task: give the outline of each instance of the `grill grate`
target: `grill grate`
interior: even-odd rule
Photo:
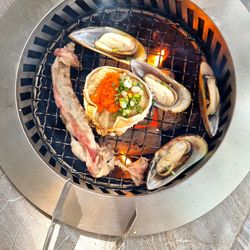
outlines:
[[[121,189],[130,189],[134,188],[133,182],[129,179],[106,177],[101,178],[97,180],[91,177],[86,169],[86,165],[75,157],[71,151],[69,134],[66,130],[60,118],[59,111],[55,104],[52,87],[50,68],[54,60],[53,52],[55,48],[64,46],[70,41],[67,35],[76,29],[91,26],[109,26],[117,28],[126,32],[137,38],[145,47],[148,56],[157,55],[156,50],[167,48],[169,54],[162,67],[168,68],[175,74],[176,80],[184,84],[192,92],[192,103],[189,109],[181,114],[186,123],[178,122],[178,115],[174,116],[172,122],[164,121],[165,112],[162,113],[163,119],[156,119],[162,132],[150,132],[149,125],[153,119],[149,116],[145,119],[146,124],[144,129],[139,129],[133,128],[131,134],[131,139],[126,142],[127,148],[125,155],[127,155],[132,145],[132,140],[136,130],[143,138],[140,146],[142,154],[146,146],[146,138],[149,133],[164,144],[171,139],[181,134],[190,133],[197,133],[204,137],[205,134],[201,122],[199,111],[197,95],[197,80],[199,65],[203,55],[197,46],[193,47],[194,39],[180,31],[180,25],[164,18],[158,18],[155,14],[147,13],[134,9],[127,9],[123,10],[117,9],[106,9],[93,14],[80,20],[67,29],[63,29],[58,38],[53,41],[44,56],[36,76],[33,99],[34,113],[41,136],[45,143],[57,160],[73,173],[78,173],[82,179],[100,186]],[[83,64],[83,70],[75,69],[71,69],[71,76],[74,90],[81,104],[83,99],[82,92],[86,75],[96,67],[107,65],[124,68],[129,68],[127,65],[117,62],[77,45],[76,48],[76,53],[78,57]],[[118,142],[125,142],[119,136],[109,139],[115,141],[114,149],[117,151]],[[163,126],[165,122],[171,128],[163,132]],[[151,147],[155,152],[160,146],[160,145]],[[40,58],[40,54],[29,53]],[[100,139],[96,134],[96,141]],[[193,121],[194,116],[197,121]]]
[[[93,178],[88,172],[85,164],[79,160],[72,154],[70,144],[70,137],[60,117],[60,113],[56,106],[53,94],[51,74],[51,66],[55,58],[53,54],[54,49],[65,46],[70,40],[67,35],[74,30],[90,26],[110,26],[126,32],[137,38],[145,47],[148,57],[159,56],[159,51],[166,49],[167,57],[162,64],[158,63],[158,67],[170,70],[176,80],[184,85],[192,93],[192,102],[189,108],[184,112],[174,115],[151,108],[149,115],[144,120],[143,127],[134,126],[126,136],[107,137],[109,141],[117,152],[122,144],[127,149],[122,153],[131,158],[131,151],[136,144],[137,153],[135,157],[144,156],[151,159],[155,151],[174,137],[185,134],[198,134],[206,139],[210,150],[215,149],[216,141],[222,134],[221,128],[215,138],[210,139],[204,130],[198,104],[198,73],[201,60],[207,57],[211,61],[210,55],[206,51],[207,47],[200,40],[205,22],[201,19],[197,33],[189,32],[193,25],[193,12],[188,8],[188,27],[177,21],[171,15],[163,17],[156,11],[147,11],[130,7],[101,8],[90,14],[83,13],[81,18],[77,11],[67,5],[63,10],[65,14],[61,16],[56,14],[43,26],[39,35],[35,37],[32,47],[27,52],[27,59],[22,66],[23,75],[18,83],[20,87],[20,116],[27,134],[31,139],[32,143],[44,160],[56,171],[64,176],[72,174],[74,182],[86,188],[99,192],[120,195],[142,194],[148,192],[144,185],[136,187],[132,180],[124,178],[114,178],[113,174],[97,179]],[[83,90],[86,76],[96,67],[107,65],[127,69],[131,69],[128,65],[118,62],[77,45],[75,52],[83,65],[83,70],[71,68],[71,77],[74,90],[80,102],[83,102],[82,90]],[[220,89],[223,104],[221,126],[227,123],[226,111],[231,107],[228,98],[231,92],[231,87],[225,84],[230,78],[230,72],[226,71],[224,78],[220,77],[220,86],[226,86]],[[181,179],[191,174],[198,166],[196,165],[178,177],[170,185],[177,183]],[[77,0],[76,5],[85,11],[91,11],[90,7]],[[210,49],[213,38],[213,32],[208,32],[207,45]],[[220,42],[212,54],[217,59],[220,52]],[[221,72],[225,66],[227,60],[224,55],[219,66]],[[152,129],[152,122],[158,124],[158,130]],[[104,139],[95,134],[96,140],[100,143]],[[147,143],[153,138],[153,146]],[[134,139],[141,137],[139,142]],[[180,19],[182,12],[178,11]],[[155,112],[159,115],[154,116]]]

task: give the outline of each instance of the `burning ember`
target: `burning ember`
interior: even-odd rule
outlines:
[[[116,167],[111,173],[111,177],[118,178],[132,179],[131,178],[131,176],[129,172],[127,171],[125,171],[118,167]],[[131,164],[132,163],[131,159],[127,157],[124,155],[120,155],[118,158],[121,162],[127,166]]]
[[[129,159],[131,158],[129,158],[124,155],[120,155],[119,158],[121,161],[121,162],[125,164],[126,166],[131,164],[133,162]]]
[[[161,67],[164,61],[168,57],[169,53],[169,51],[166,48],[159,50],[160,51],[156,54],[151,54],[148,56],[148,60],[147,62],[153,66],[156,67]]]

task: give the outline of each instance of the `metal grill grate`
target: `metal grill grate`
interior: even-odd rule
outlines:
[[[143,155],[143,152],[146,146],[145,140],[149,133],[157,138],[157,142],[163,141],[154,146],[150,149],[155,151],[163,144],[180,134],[191,133],[199,134],[205,136],[200,117],[197,96],[197,81],[199,65],[203,54],[199,49],[197,45],[194,48],[194,39],[180,31],[180,25],[165,18],[161,18],[151,13],[143,13],[142,11],[134,9],[106,9],[93,14],[80,20],[68,29],[64,29],[57,39],[53,41],[42,61],[36,76],[33,99],[34,113],[41,135],[46,145],[59,162],[72,172],[78,172],[83,179],[89,182],[100,186],[121,189],[131,189],[135,187],[131,180],[120,178],[104,177],[97,180],[91,177],[86,169],[86,165],[75,157],[71,152],[70,141],[70,136],[60,118],[59,110],[56,107],[53,94],[50,69],[54,59],[53,52],[55,48],[65,46],[69,41],[68,34],[77,29],[90,26],[109,26],[117,28],[126,32],[137,38],[145,47],[149,57],[153,55],[158,56],[157,51],[166,47],[169,54],[161,67],[169,69],[175,74],[176,80],[182,83],[189,89],[192,94],[192,103],[189,109],[181,114],[171,117],[172,121],[164,121],[164,116],[169,115],[164,112],[162,114],[163,118],[154,120],[150,115],[145,119],[146,123],[144,129],[137,129],[135,125],[131,132],[131,138],[126,141],[117,136],[109,139],[114,141],[114,149],[117,151],[118,142],[126,144],[127,149],[125,155],[129,152],[135,132],[143,137],[139,156]],[[86,75],[98,66],[108,65],[123,68],[128,68],[128,66],[108,58],[77,45],[76,48],[76,53],[83,65],[83,70],[75,69],[71,69],[71,78],[73,83],[73,87],[81,103],[83,102],[82,92]],[[158,121],[160,132],[153,131],[148,130],[152,121]],[[163,131],[163,125],[170,127],[167,131]],[[96,134],[96,141],[101,140]]]
[[[155,151],[174,137],[185,134],[198,134],[206,139],[209,145],[209,149],[213,150],[216,145],[216,140],[222,136],[222,129],[220,129],[216,137],[211,140],[207,135],[203,126],[198,103],[198,71],[201,60],[210,55],[206,52],[210,50],[213,32],[208,32],[207,47],[200,40],[203,31],[204,21],[200,23],[197,33],[192,32],[193,20],[193,12],[188,8],[188,26],[176,21],[172,16],[163,17],[156,12],[141,10],[131,7],[101,8],[86,16],[85,12],[80,19],[77,12],[67,5],[62,11],[67,14],[60,16],[56,14],[51,18],[53,25],[50,21],[41,28],[42,37],[36,36],[32,49],[27,50],[28,63],[22,63],[23,76],[19,83],[21,91],[17,87],[17,92],[21,92],[19,97],[21,105],[20,114],[24,127],[34,146],[46,162],[64,177],[71,172],[74,182],[84,187],[98,192],[122,195],[141,194],[148,192],[144,185],[136,187],[132,180],[124,178],[114,178],[114,174],[97,179],[93,178],[88,172],[85,164],[79,160],[72,154],[70,144],[70,137],[60,117],[60,113],[55,104],[52,87],[51,72],[51,66],[55,58],[53,54],[54,49],[65,46],[70,40],[67,35],[74,30],[90,26],[111,26],[126,32],[137,38],[145,47],[148,57],[159,56],[159,51],[165,49],[167,56],[159,67],[170,70],[176,80],[184,85],[192,93],[192,102],[189,108],[184,112],[174,115],[152,108],[149,114],[144,120],[141,126],[134,126],[126,135],[106,138],[113,146],[116,151],[120,151],[121,144],[126,150],[122,152],[129,157],[133,157],[132,148],[137,150],[136,157],[143,156],[151,159]],[[76,45],[75,52],[83,65],[83,70],[71,68],[71,77],[74,90],[80,102],[83,102],[82,92],[86,76],[96,67],[106,65],[128,69],[129,66],[103,56],[80,46]],[[224,86],[220,90],[223,104],[221,126],[227,123],[226,111],[231,107],[228,98],[231,92],[231,86],[225,83],[231,78],[228,70],[223,78],[219,77],[219,86]],[[174,180],[170,185],[177,183],[181,179],[191,174],[198,166],[194,166]],[[218,70],[222,71],[228,60],[223,56]],[[220,52],[220,43],[212,54],[216,60]],[[76,1],[77,6],[86,11],[88,6],[82,6],[83,1]],[[100,144],[104,139],[95,134],[96,139]],[[157,125],[158,129],[152,128],[152,122]],[[69,16],[72,21],[67,21]],[[219,75],[215,67],[215,72]]]

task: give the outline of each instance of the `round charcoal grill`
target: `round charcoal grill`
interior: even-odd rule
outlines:
[[[24,63],[20,67],[21,71],[34,70],[35,76],[32,80],[30,90],[25,92],[18,85],[24,78],[18,79],[17,85],[18,89],[17,95],[25,96],[29,97],[32,119],[27,122],[33,122],[38,132],[28,135],[36,150],[43,156],[48,153],[48,163],[53,169],[58,168],[59,173],[67,177],[69,173],[73,174],[73,181],[92,190],[94,185],[105,193],[109,193],[111,189],[124,196],[127,192],[135,194],[147,193],[145,185],[136,187],[132,180],[112,177],[112,173],[108,176],[97,179],[93,178],[88,172],[85,164],[75,157],[71,151],[70,136],[61,120],[53,95],[51,75],[51,66],[55,59],[53,53],[56,48],[64,46],[71,41],[67,36],[75,30],[91,26],[105,26],[114,27],[130,34],[138,39],[146,48],[148,59],[155,60],[155,66],[170,70],[176,80],[188,88],[192,95],[192,103],[186,111],[176,115],[169,115],[168,113],[157,110],[158,118],[153,118],[152,114],[155,110],[151,110],[145,120],[145,128],[139,130],[135,125],[127,139],[118,136],[109,138],[116,152],[120,143],[125,144],[125,158],[133,146],[136,135],[142,138],[139,145],[140,156],[144,156],[150,159],[153,155],[145,155],[144,153],[148,137],[155,139],[155,145],[151,145],[151,151],[155,152],[163,145],[176,136],[186,134],[197,134],[204,137],[209,144],[211,153],[223,133],[223,125],[216,136],[210,140],[204,129],[199,109],[198,96],[198,84],[199,66],[204,57],[211,63],[218,58],[221,46],[219,42],[211,58],[209,51],[209,46],[211,47],[212,40],[205,44],[199,39],[203,31],[193,32],[188,25],[169,15],[162,16],[155,10],[147,11],[132,7],[124,8],[119,7],[113,8],[102,8],[88,14],[76,15],[69,7],[64,10],[66,15],[70,16],[74,21],[67,22],[64,15],[54,15],[51,20],[61,27],[58,32],[54,32],[54,37],[45,44],[37,44],[47,50],[42,54],[33,48],[38,38],[43,39],[45,34],[52,35],[53,26],[44,25],[40,34],[36,34],[33,44],[27,46],[28,50],[27,56],[23,57]],[[105,65],[129,69],[130,67],[94,52],[77,44],[75,52],[83,65],[83,69],[71,69],[71,78],[73,87],[81,103],[84,103],[82,94],[86,76],[97,67]],[[217,74],[222,100],[226,99],[231,93],[231,87],[223,71],[227,58],[223,55],[219,66],[214,65],[214,70]],[[200,163],[177,178],[172,184],[189,175],[201,165]],[[149,125],[153,122],[157,122],[160,132],[151,130]],[[222,101],[223,109],[221,115],[228,112],[230,105]],[[25,64],[25,60],[31,59],[37,59],[35,64]],[[20,117],[25,124],[26,119],[21,107]],[[166,56],[160,54],[162,50],[166,51]],[[96,135],[96,141],[103,140]],[[200,18],[199,28],[203,26]],[[192,18],[191,11],[188,18]],[[41,144],[36,143],[41,139]],[[226,74],[230,74],[228,69]],[[27,100],[23,99],[27,105]],[[22,101],[18,106],[22,106]]]
[[[52,214],[55,204],[65,180],[70,178],[73,183],[65,201],[64,209],[59,219],[69,224],[91,232],[114,235],[121,235],[134,210],[139,214],[134,227],[138,235],[160,232],[185,224],[207,212],[225,198],[242,179],[248,171],[243,164],[248,141],[235,143],[239,137],[237,133],[244,133],[244,129],[240,129],[237,121],[246,119],[238,109],[246,106],[248,101],[244,96],[246,83],[250,73],[242,71],[239,62],[247,64],[248,57],[230,37],[232,19],[230,9],[225,10],[223,22],[220,18],[220,11],[226,7],[214,0],[211,6],[199,2],[200,8],[189,0],[139,1],[113,1],[69,0],[61,3],[52,10],[42,19],[29,38],[25,46],[19,63],[15,89],[16,101],[18,112],[9,112],[14,121],[5,126],[1,138],[7,141],[4,159],[7,164],[2,164],[7,174],[16,185],[31,201],[48,214]],[[152,159],[154,152],[173,138],[186,134],[197,134],[205,138],[209,146],[209,151],[205,158],[190,168],[169,184],[155,191],[148,191],[145,185],[135,186],[132,180],[124,178],[115,178],[112,173],[108,176],[96,179],[88,173],[85,163],[76,158],[71,152],[70,137],[60,117],[60,112],[56,107],[52,89],[51,66],[55,58],[53,53],[56,48],[62,47],[72,40],[67,37],[72,31],[89,26],[107,26],[117,28],[137,38],[145,47],[148,59],[160,68],[169,70],[173,76],[189,90],[192,96],[192,103],[186,111],[175,115],[159,111],[152,107],[142,126],[135,125],[126,136],[106,137],[117,152],[121,144],[126,150],[122,153],[127,157],[133,158],[132,150],[136,145],[138,152],[137,157],[143,156]],[[198,78],[200,62],[207,60],[215,72],[221,97],[221,107],[219,128],[217,133],[213,138],[209,137],[204,128],[199,110],[198,95]],[[72,84],[79,101],[83,103],[82,91],[84,87],[86,76],[97,67],[107,65],[131,70],[129,66],[118,62],[76,44],[75,52],[83,65],[83,69],[71,69]],[[243,34],[242,23],[250,25],[250,16],[243,5],[234,4],[241,17],[235,23],[234,32]],[[20,131],[16,144],[8,135],[11,131]],[[247,32],[240,47],[247,48],[247,40],[250,36]],[[236,145],[242,145],[242,154],[234,155]],[[219,29],[201,9],[205,9],[220,27]],[[236,103],[237,93],[241,94],[242,104]],[[104,139],[95,133],[96,141],[101,143]],[[240,163],[243,168],[237,169],[237,175],[233,169]],[[5,106],[5,98],[1,98],[2,110]],[[3,120],[7,122],[9,117],[5,111]],[[158,130],[152,129],[152,123],[157,124]],[[7,90],[6,97],[11,96],[11,90]],[[236,84],[238,74],[241,85]],[[15,158],[10,155],[14,148]],[[222,36],[226,36],[229,46]],[[97,226],[102,220],[102,227]],[[237,62],[234,67],[233,60]]]

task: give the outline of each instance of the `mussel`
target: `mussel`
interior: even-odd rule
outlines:
[[[179,175],[194,164],[203,158],[207,154],[208,150],[208,146],[205,140],[201,137],[197,135],[183,135],[185,136],[180,136],[173,139],[166,144],[160,149],[156,152],[154,157],[151,161],[147,177],[147,186],[148,190],[152,190],[160,187],[165,185],[175,179]]]
[[[163,73],[162,71],[144,62],[136,60],[131,60],[131,66],[133,73],[139,77],[144,80],[150,89],[154,96],[155,102],[155,106],[162,110],[167,111],[174,113],[178,113],[183,111],[187,109],[191,102],[191,94],[183,85],[179,83],[168,75]]]
[[[199,83],[199,100],[200,110],[205,128],[209,136],[212,137],[215,135],[218,129],[219,120],[220,106],[220,96],[215,77],[213,71],[209,65],[205,62],[202,62],[200,66]]]
[[[109,27],[88,27],[72,32],[69,36],[72,40],[81,45],[111,58],[118,61],[122,62],[129,65],[132,59],[136,59],[142,61],[146,61],[146,54],[145,50],[143,46],[140,42],[130,35],[117,29]]]

